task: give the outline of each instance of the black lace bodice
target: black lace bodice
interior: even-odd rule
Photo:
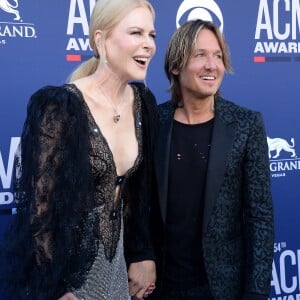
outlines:
[[[1,270],[0,284],[7,300],[18,299],[52,300],[58,298],[71,287],[76,288],[81,286],[96,256],[99,243],[103,243],[107,259],[112,259],[119,238],[122,203],[126,212],[125,217],[125,252],[133,259],[151,248],[147,230],[148,200],[151,195],[152,165],[151,158],[157,120],[157,112],[154,98],[149,90],[138,84],[133,86],[135,93],[135,120],[141,119],[141,127],[135,128],[139,147],[139,154],[133,167],[126,174],[120,193],[124,201],[117,201],[118,205],[114,208],[112,198],[115,188],[116,173],[111,152],[100,131],[95,132],[96,126],[79,91],[74,85],[67,84],[59,87],[47,86],[33,94],[28,105],[27,116],[22,132],[20,157],[16,157],[17,170],[15,196],[18,212],[4,238],[1,248]]]
[[[106,258],[111,261],[115,254],[118,241],[119,240],[123,205],[122,198],[122,192],[126,187],[127,180],[137,168],[142,158],[142,137],[141,116],[141,99],[135,86],[133,86],[134,90],[134,114],[136,134],[139,149],[137,158],[133,166],[122,177],[122,181],[121,188],[118,194],[118,201],[114,204],[114,196],[118,177],[114,160],[113,155],[105,138],[96,123],[88,107],[85,102],[81,93],[74,85],[67,85],[68,90],[76,94],[80,100],[84,105],[84,111],[88,119],[90,147],[89,152],[89,156],[91,165],[94,184],[94,196],[96,205],[92,212],[89,213],[89,221],[92,225],[96,222],[99,226],[99,237],[104,246]]]

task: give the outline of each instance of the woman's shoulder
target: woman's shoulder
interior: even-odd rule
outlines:
[[[64,84],[59,86],[51,85],[46,85],[42,87],[37,90],[32,94],[30,99],[33,100],[38,100],[44,102],[53,102],[53,103],[57,102],[61,102],[67,98],[71,96],[76,94],[76,86],[73,84]]]
[[[29,101],[28,105],[28,109],[39,110],[43,110],[51,108],[56,109],[63,110],[67,111],[75,107],[79,104],[80,95],[78,90],[75,85],[71,84],[64,84],[59,86],[49,85],[44,86],[39,89],[32,94]]]

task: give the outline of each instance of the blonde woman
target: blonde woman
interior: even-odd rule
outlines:
[[[124,241],[126,246],[127,264],[135,270],[146,268],[149,272],[147,277],[132,276],[130,281],[133,286],[131,294],[140,300],[150,285],[150,293],[155,283],[155,269],[148,231],[148,199],[151,195],[151,156],[157,116],[155,98],[145,84],[132,82],[145,80],[147,69],[156,49],[155,43],[154,12],[150,2],[143,0],[98,0],[95,5],[90,21],[90,45],[95,55],[71,74],[69,83],[59,87],[47,86],[34,93],[30,100],[27,117],[22,135],[20,156],[16,161],[20,176],[16,180],[16,197],[18,204],[18,213],[9,232],[14,239],[5,241],[7,249],[3,283],[6,299],[62,300],[75,299],[89,300],[104,299],[127,299],[129,292],[127,269],[124,254]]]

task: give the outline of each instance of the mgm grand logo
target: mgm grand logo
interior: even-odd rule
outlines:
[[[0,0],[0,12],[3,11],[8,19],[4,22],[0,22],[0,40],[1,38],[0,44],[6,44],[8,40],[5,38],[36,38],[36,31],[33,23],[25,23],[21,18],[20,13],[18,8],[19,6],[18,0]]]
[[[14,16],[14,21],[18,21],[22,18],[20,18],[19,10],[17,10],[18,6],[18,0],[14,0],[14,4],[12,4],[6,0],[0,0],[0,9],[7,13],[15,15]]]
[[[300,170],[300,160],[297,156],[295,146],[295,139],[292,137],[289,141],[283,138],[275,138],[267,137],[268,149],[269,158],[270,162],[270,169],[272,177],[283,177],[287,175],[287,172]]]

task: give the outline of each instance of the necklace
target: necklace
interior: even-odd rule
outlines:
[[[110,105],[114,112],[113,119],[113,121],[114,123],[118,123],[121,117],[120,110],[119,111],[119,107],[123,101],[124,104],[124,99],[121,99],[117,105],[115,105],[111,99],[109,99],[101,88],[100,86],[99,88],[100,90],[108,104]]]

